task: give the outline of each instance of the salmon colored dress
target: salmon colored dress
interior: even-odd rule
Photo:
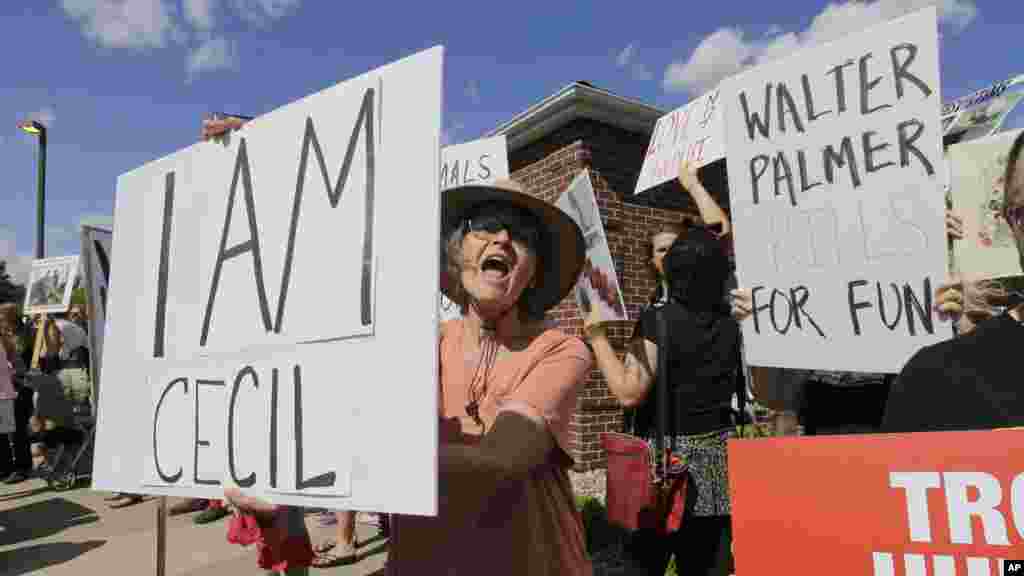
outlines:
[[[474,365],[467,362],[463,346],[464,324],[460,318],[443,324],[440,346],[440,380],[441,444],[479,444],[501,411],[514,411],[544,425],[555,442],[545,459],[517,478],[497,481],[483,475],[470,486],[447,485],[443,469],[438,517],[395,516],[392,525],[387,574],[395,576],[429,575],[590,576],[593,570],[586,553],[583,529],[567,473],[572,464],[569,454],[569,424],[579,392],[593,365],[593,356],[582,341],[551,328],[543,332],[524,350],[498,356],[488,378],[487,391],[479,405],[480,426],[466,411]],[[518,446],[501,446],[500,452],[514,455]],[[469,513],[451,514],[450,509],[473,510]]]

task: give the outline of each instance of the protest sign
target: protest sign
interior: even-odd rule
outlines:
[[[1024,559],[1024,476],[1014,455],[1024,439],[1024,430],[804,437],[729,441],[728,454],[736,574],[765,574],[859,576],[907,576],[1002,575],[1002,559]]]
[[[644,160],[635,190],[637,194],[677,177],[681,160],[689,159],[699,167],[725,157],[725,140],[723,110],[720,90],[716,88],[685,105],[660,118],[656,124]]]
[[[945,278],[946,266],[941,135],[939,117],[939,73],[936,11],[929,8],[731,78],[721,88],[726,101],[727,161],[739,284],[752,291],[754,312],[744,326],[744,340],[750,365],[870,372],[898,372],[912,352],[950,336],[932,309],[933,292]]]
[[[79,269],[79,256],[66,256],[36,260],[32,262],[24,309],[29,314],[66,312],[70,305],[70,301]]]
[[[998,131],[1008,115],[1024,97],[1024,74],[998,83],[943,105],[941,114],[944,135],[952,137],[958,142],[964,142],[991,135]]]
[[[441,191],[465,185],[487,185],[509,177],[508,155],[506,137],[502,135],[495,137],[477,140],[441,148],[440,187]],[[442,322],[461,317],[461,313],[458,306],[444,295],[440,293],[440,316]]]
[[[437,285],[424,279],[437,279],[440,208],[438,181],[443,48],[437,47],[358,76],[250,121],[221,142],[202,142],[125,174],[118,179],[113,247],[119,257],[111,275],[93,488],[106,491],[217,498],[229,484],[278,504],[433,515],[437,506]]]
[[[583,232],[586,246],[586,260],[581,274],[577,282],[574,292],[578,307],[588,313],[592,305],[600,306],[602,319],[610,321],[623,321],[628,319],[623,298],[606,238],[589,171],[585,169],[579,173],[555,204],[573,219]]]
[[[1020,259],[1012,231],[1003,216],[1004,192],[1003,178],[1011,145],[1021,131],[1017,130],[951,146],[949,150],[951,161],[951,191],[954,209],[964,220],[964,239],[954,242],[957,266],[964,278],[976,280],[1021,275]]]
[[[93,402],[98,398],[98,393],[102,359],[102,351],[105,329],[107,296],[109,289],[109,285],[113,235],[112,231],[107,229],[83,225],[81,229],[81,240],[82,248],[81,257],[87,297],[87,311],[91,378],[92,382]]]

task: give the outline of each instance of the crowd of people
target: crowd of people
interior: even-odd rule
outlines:
[[[593,572],[568,473],[572,465],[569,425],[581,388],[593,368],[601,371],[612,393],[630,413],[631,432],[651,443],[652,463],[667,457],[654,450],[655,405],[667,405],[671,461],[685,464],[689,479],[683,528],[670,534],[638,530],[628,545],[629,562],[641,572],[661,575],[673,556],[679,573],[725,575],[734,573],[726,443],[736,436],[735,378],[747,374],[754,399],[780,413],[780,434],[820,434],[992,429],[1024,425],[1024,395],[1018,394],[1020,375],[1014,363],[1024,337],[1024,297],[997,283],[950,278],[935,292],[936,312],[957,318],[957,332],[949,340],[917,351],[899,374],[857,374],[743,366],[739,334],[752,309],[750,291],[737,285],[731,258],[733,229],[727,214],[701,182],[694,166],[682,163],[678,180],[697,208],[700,218],[652,233],[647,254],[659,287],[638,317],[624,356],[613,347],[599,306],[584,310],[584,339],[571,336],[545,321],[545,314],[570,294],[585,263],[585,243],[579,227],[558,208],[530,195],[515,181],[459,187],[443,192],[442,291],[461,308],[462,317],[442,324],[439,341],[440,379],[439,511],[437,517],[382,516],[381,527],[390,538],[387,571],[391,574],[476,574],[587,575]],[[70,429],[55,409],[39,407],[45,392],[24,382],[33,351],[16,341],[39,328],[46,332],[38,363],[40,373],[55,375],[62,389],[81,387],[83,364],[74,357],[84,346],[81,310],[31,326],[22,325],[11,306],[0,306],[3,361],[0,365],[0,401],[15,401],[19,429],[0,445],[0,468],[9,483],[24,481],[30,468],[29,439],[48,443],[70,441],[57,431]],[[197,522],[231,517],[228,540],[258,546],[260,567],[282,574],[305,574],[310,566],[331,566],[356,560],[355,512],[324,512],[326,521],[337,526],[337,539],[313,546],[300,507],[273,505],[229,487],[222,500],[183,500],[171,513],[198,512]],[[1024,135],[1019,136],[1008,153],[1002,216],[1011,227],[1024,269]],[[951,242],[963,236],[961,222],[952,212],[946,216]],[[654,398],[659,370],[666,370],[667,398]],[[115,495],[118,501],[138,502],[138,495]]]

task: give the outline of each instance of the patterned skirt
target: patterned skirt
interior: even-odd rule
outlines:
[[[671,461],[673,465],[688,463],[689,482],[687,500],[687,513],[696,517],[723,516],[731,515],[731,507],[728,482],[727,441],[736,437],[736,431],[731,428],[698,435],[681,435],[676,437]],[[651,461],[656,467],[656,471],[652,469],[652,476],[661,470],[661,458],[657,455],[653,438],[646,438],[652,456]]]

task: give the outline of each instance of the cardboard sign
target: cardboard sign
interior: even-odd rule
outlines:
[[[635,193],[640,193],[677,177],[681,161],[688,158],[700,167],[725,157],[725,135],[723,105],[720,90],[717,88],[662,117],[657,121],[637,182]]]
[[[62,313],[68,310],[79,268],[79,256],[65,256],[32,261],[31,269],[24,307],[28,314],[51,313]]]
[[[492,184],[499,180],[509,178],[508,155],[506,137],[502,135],[496,137],[481,139],[447,147],[441,149],[440,187],[441,191],[465,185],[479,185]],[[461,312],[458,306],[444,295],[440,293],[440,316],[442,322],[461,317]]]
[[[106,318],[106,307],[109,289],[113,235],[112,230],[89,226],[82,226],[81,231],[82,250],[81,255],[87,300],[87,313],[91,377],[93,397],[94,404],[98,396]]]
[[[443,48],[436,47],[328,88],[249,122],[222,142],[202,142],[119,177],[113,246],[119,257],[111,276],[93,488],[110,491],[217,498],[229,484],[279,504],[433,515],[437,505],[437,287],[424,278],[437,278],[440,204],[437,190]]]
[[[753,292],[754,314],[744,325],[744,340],[750,365],[867,372],[898,372],[908,357],[919,348],[949,337],[950,331],[931,309],[934,291],[945,279],[944,179],[939,116],[939,76],[936,9],[929,8],[848,37],[751,70],[726,82],[727,161],[739,284]]]
[[[1004,574],[1000,560],[1024,558],[1024,476],[1019,457],[1024,431],[991,431],[781,438],[729,441],[728,454],[736,574],[761,574],[873,576],[995,576]]]
[[[582,231],[586,245],[586,259],[583,270],[577,282],[574,292],[578,307],[587,314],[593,305],[600,306],[602,319],[609,321],[624,321],[628,318],[614,263],[611,256],[588,169],[583,169],[559,198],[556,205],[573,219]]]
[[[955,242],[956,260],[960,272],[964,277],[975,280],[1021,275],[1020,260],[1012,231],[1003,216],[1004,192],[1003,178],[1011,145],[1021,131],[1017,130],[966,143],[953,145],[949,149],[951,161],[951,190],[954,208],[964,221],[964,239]]]

